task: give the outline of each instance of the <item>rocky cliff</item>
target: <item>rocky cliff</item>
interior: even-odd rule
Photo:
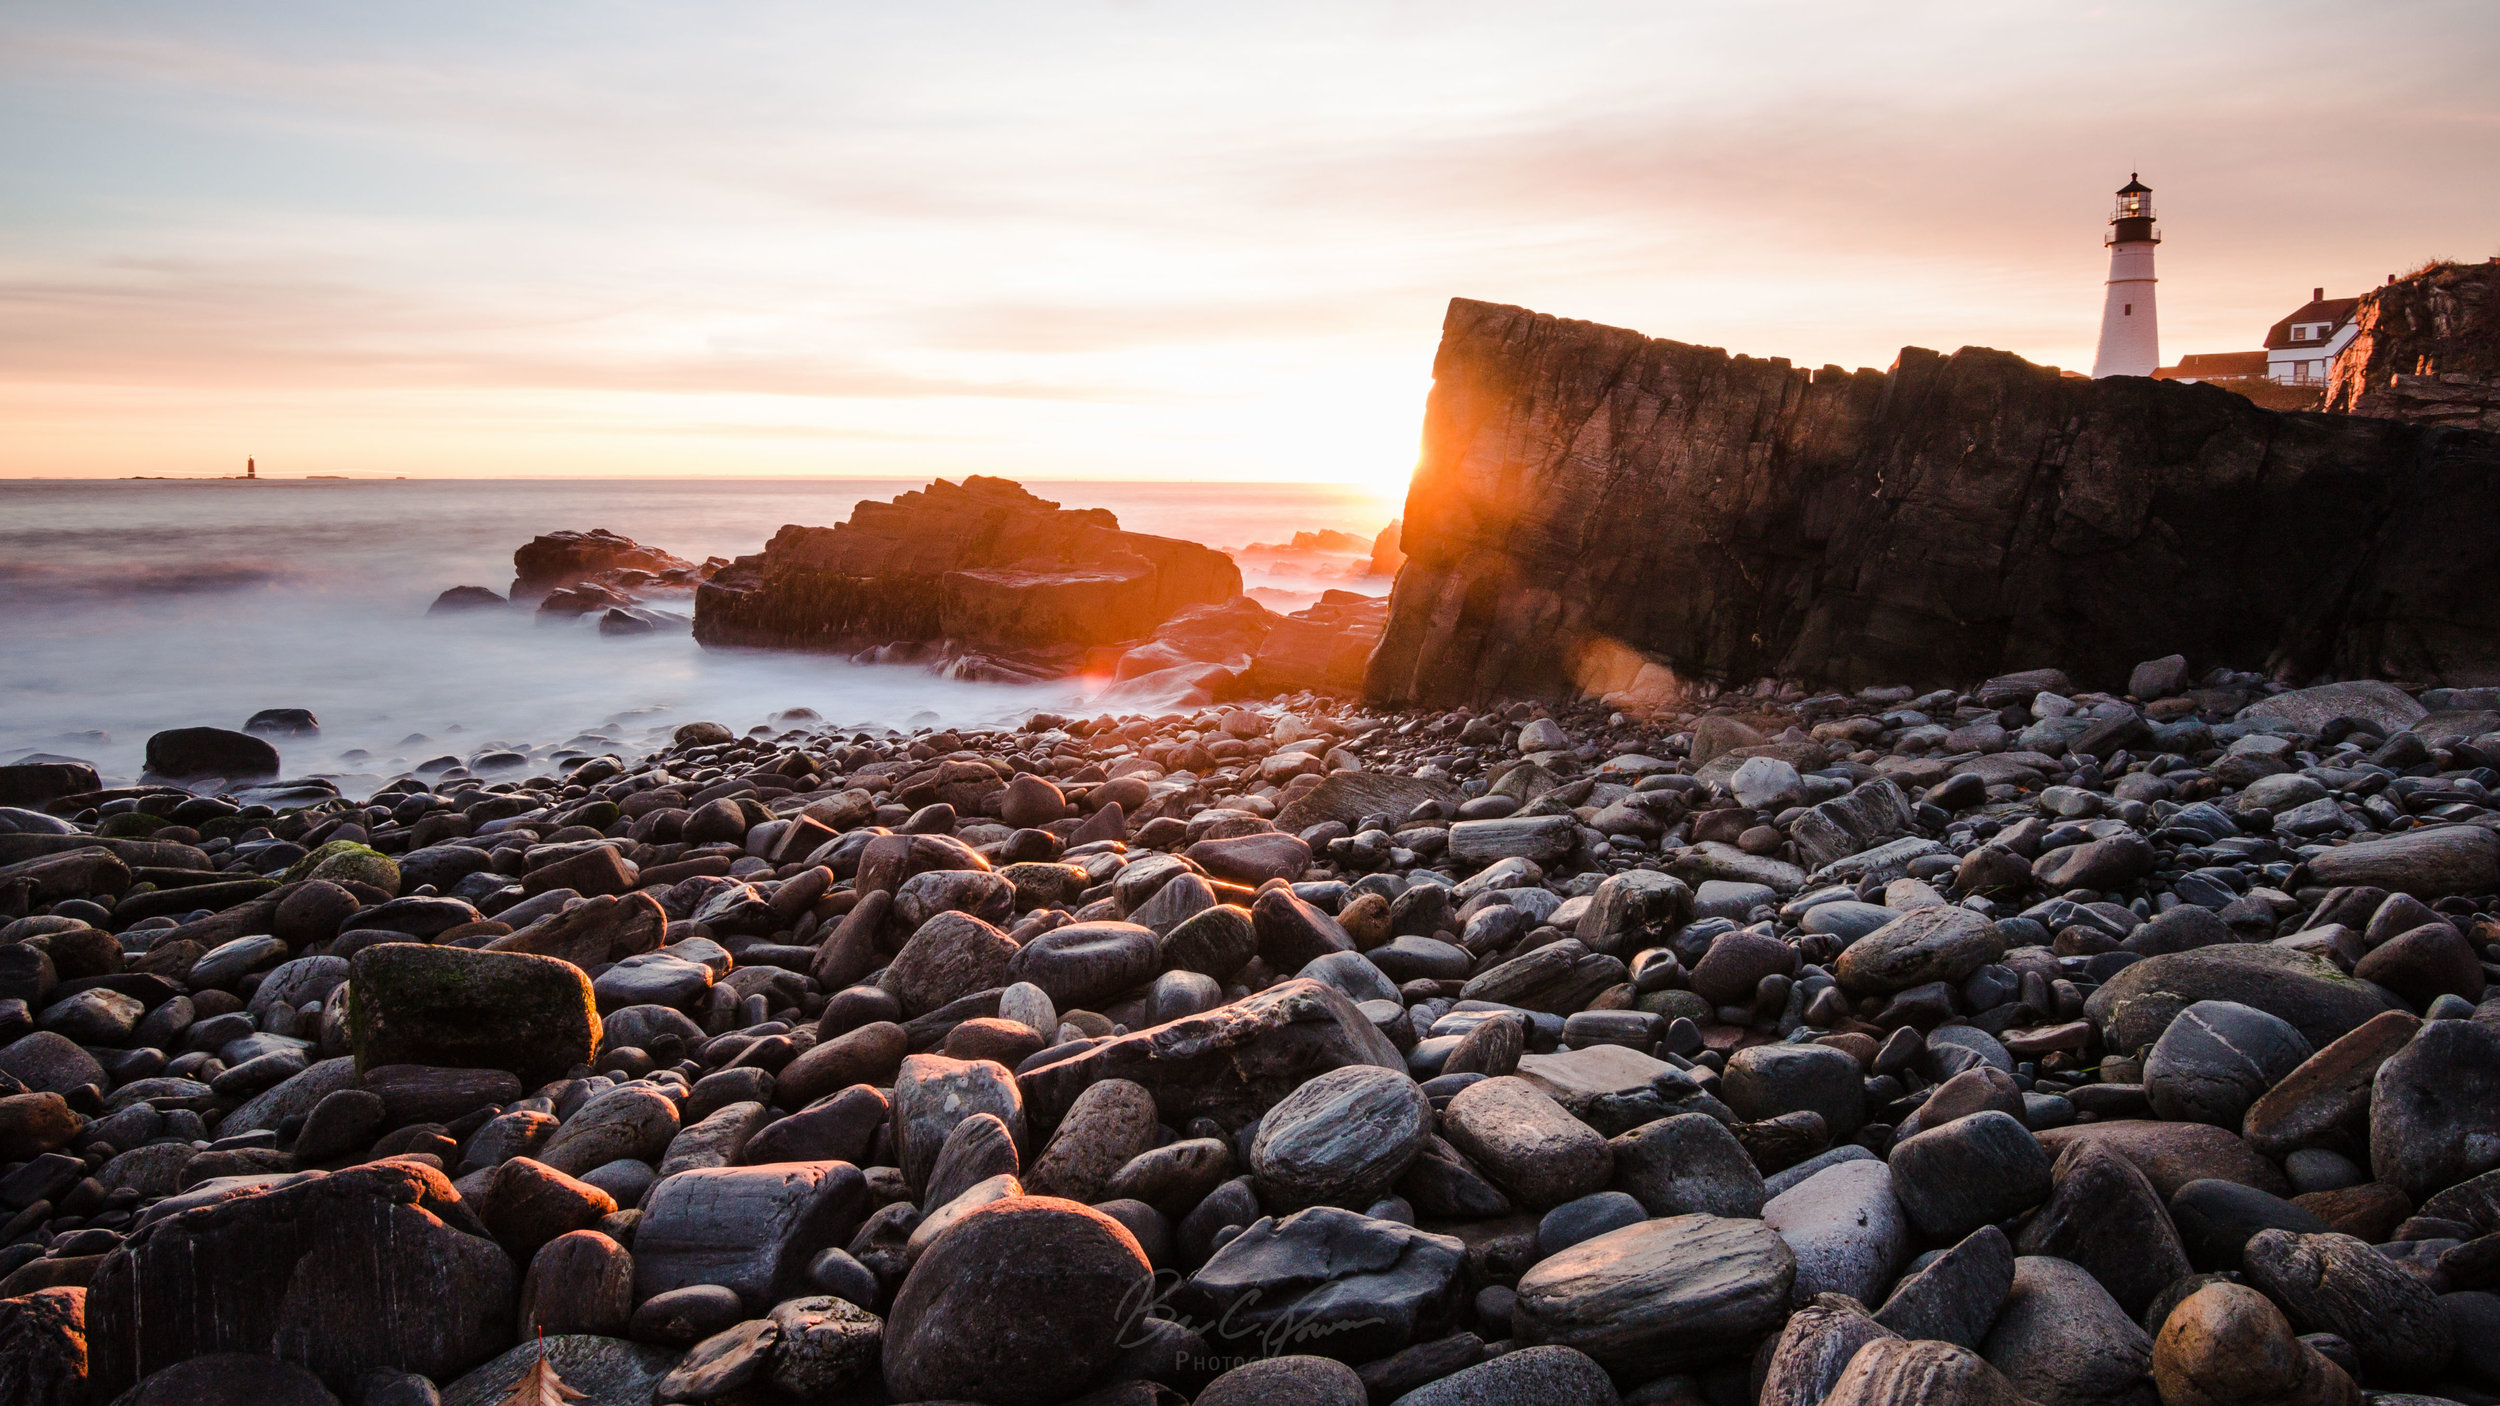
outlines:
[[[2448,684],[2500,682],[2500,596],[2487,587],[2500,555],[2500,437],[2345,416],[2277,414],[2210,387],[2129,378],[2083,381],[1993,350],[1904,351],[1891,372],[1806,369],[1502,306],[1457,299],[1449,307],[1402,535],[1408,558],[1366,683],[1373,698],[1434,704],[1497,696],[1619,695],[1659,699],[1690,680],[1745,681],[1773,673],[1836,685],[1966,681],[2030,666],[2062,666],[2087,686],[2122,687],[2134,662],[2168,654],[2297,676],[2386,674]]]
[[[2438,263],[2364,296],[2355,312],[2357,336],[2336,359],[2326,398],[2326,410],[2430,424],[2500,430],[2500,261],[2474,265]]]
[[[1224,602],[1241,591],[1240,573],[1227,555],[1195,543],[1121,530],[1107,509],[1064,509],[1005,479],[971,476],[959,484],[944,480],[885,502],[862,501],[846,522],[830,527],[783,526],[761,554],[738,558],[697,591],[694,631],[701,643],[852,650],[899,641],[953,641],[1012,651],[1095,645],[1140,638],[1185,606]]]

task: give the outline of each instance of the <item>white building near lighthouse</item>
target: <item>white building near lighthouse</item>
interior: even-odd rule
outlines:
[[[2154,252],[2159,242],[2149,189],[2133,174],[2129,182],[2116,192],[2116,205],[2105,242],[2112,252],[2102,322],[2092,377],[2151,376],[2160,366],[2156,312]]]

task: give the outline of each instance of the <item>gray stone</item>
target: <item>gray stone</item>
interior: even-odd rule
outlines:
[[[1604,1369],[1591,1356],[1568,1347],[1544,1346],[1515,1349],[1398,1396],[1391,1406],[1618,1406],[1620,1399]]]
[[[1198,1324],[1216,1355],[1248,1355],[1293,1346],[1347,1361],[1369,1361],[1448,1331],[1464,1288],[1465,1246],[1457,1239],[1331,1207],[1314,1207],[1280,1220],[1262,1217],[1231,1239],[1179,1288],[1174,1301]]]
[[[1874,1318],[1903,1338],[1944,1340],[1975,1351],[1984,1339],[2013,1284],[2016,1256],[2002,1229],[1990,1224],[1970,1234],[1897,1284]]]
[[[2085,1013],[2102,1031],[2104,1047],[2114,1053],[2135,1052],[2153,1044],[2179,1012],[2201,1000],[2233,1001],[2287,1020],[2314,1049],[2326,1045],[2388,1008],[2378,993],[2319,958],[2266,943],[2215,946],[2147,958],[2129,965],[2101,985],[2086,1001]]]
[[[1991,921],[1962,907],[1926,908],[1904,915],[1844,949],[1833,973],[1846,990],[1867,994],[1887,994],[1935,981],[1958,983],[1983,966],[2004,956],[2004,942]]]
[[[1605,1139],[1525,1078],[1509,1076],[1484,1080],[1459,1091],[1443,1112],[1444,1135],[1495,1183],[1523,1206],[1543,1210],[1606,1187],[1612,1176],[1612,1153]]]
[[[1783,1043],[1741,1048],[1728,1058],[1719,1096],[1744,1120],[1759,1121],[1806,1109],[1820,1115],[1834,1140],[1845,1140],[1856,1132],[1864,1116],[1863,1074],[1854,1056],[1831,1046]]]
[[[2367,1370],[2400,1378],[2428,1379],[2446,1365],[2454,1343],[2447,1319],[2430,1288],[2363,1241],[2341,1234],[2298,1234],[2282,1230],[2264,1230],[2249,1240],[2244,1253],[2247,1281],[2287,1308],[2295,1324],[2313,1332],[2334,1332],[2352,1344]]]
[[[1766,1198],[1765,1180],[1728,1126],[1705,1114],[1693,1113],[1664,1118],[1635,1128],[1611,1140],[1615,1187],[1634,1196],[1654,1218],[1699,1213],[1728,1218],[1760,1218]]]
[[[1930,1239],[1958,1239],[1986,1224],[2001,1221],[2045,1199],[2051,1191],[2051,1165],[2037,1138],[2017,1120],[2002,1112],[1988,1110],[1896,1143],[1887,1160],[1893,1173],[1893,1190],[1919,1232]]]
[[[2374,1176],[2417,1200],[2500,1165],[2500,1031],[2478,1019],[2426,1021],[2405,1046],[2380,1064],[2373,1078],[2369,1107],[2369,1155]]]
[[[1911,1237],[1909,1222],[1893,1193],[1890,1167],[1876,1161],[1849,1161],[1835,1165],[1767,1202],[1762,1211],[1763,1223],[1779,1233],[1796,1258],[1796,1274],[1791,1299],[1802,1306],[1821,1294],[1841,1294],[1862,1303],[1880,1301],[1908,1250]]]
[[[1694,1215],[1648,1221],[1594,1238],[1537,1264],[1520,1279],[1512,1315],[1513,1334],[1523,1343],[1565,1345],[1586,1352],[1616,1376],[1638,1379],[1723,1357],[1767,1332],[1785,1319],[1797,1266],[1792,1252],[1773,1230],[1759,1222]]]
[[[2152,1340],[2086,1271],[2066,1260],[2028,1255],[2016,1261],[2012,1288],[1980,1352],[2027,1397],[2043,1406],[2085,1406],[2124,1401],[2154,1406],[2144,1381],[2152,1360]]]
[[[1820,1406],[1860,1349],[1870,1342],[1899,1335],[1870,1316],[1859,1301],[1838,1294],[1825,1294],[1810,1301],[1790,1317],[1771,1351],[1757,1406]]]
[[[1248,1158],[1254,1183],[1264,1202],[1283,1211],[1324,1204],[1358,1208],[1370,1205],[1398,1179],[1432,1136],[1431,1108],[1421,1089],[1405,1074],[1368,1066],[1351,1066],[1324,1073],[1288,1096],[1262,1119]]]
[[[2165,1119],[2200,1122],[2237,1130],[2250,1104],[2312,1056],[2312,1047],[2289,1022],[2261,1010],[2229,1001],[2206,1000],[2187,1007],[2168,1025],[2144,1062],[2143,1084],[2154,1111]]]
[[[697,1284],[721,1285],[739,1294],[751,1312],[761,1313],[779,1301],[806,1291],[808,1263],[820,1250],[845,1244],[867,1213],[867,1181],[856,1167],[836,1161],[686,1171],[656,1182],[644,1196],[633,1239],[637,1298]]]

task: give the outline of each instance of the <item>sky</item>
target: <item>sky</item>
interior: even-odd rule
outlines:
[[[2052,365],[2090,366],[2112,190],[2140,169],[2162,214],[2162,353],[2250,349],[2316,285],[2347,296],[2430,259],[2500,254],[2500,9],[2485,0],[2376,3],[1960,3],[1376,0],[1238,5],[1132,0],[913,3],[175,3],[12,0],[0,7],[0,477],[266,472],[518,477],[649,475],[1239,479],[1397,487],[1411,468],[1443,307],[1456,294],[1809,365],[1888,366],[1901,346],[1999,346]]]

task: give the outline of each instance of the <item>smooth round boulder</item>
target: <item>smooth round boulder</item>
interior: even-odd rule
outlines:
[[[166,778],[221,777],[235,779],[275,776],[280,770],[279,752],[265,740],[246,733],[211,727],[166,729],[149,736],[145,746],[145,770]]]
[[[1893,1190],[1918,1231],[1931,1240],[1957,1240],[1988,1224],[2000,1222],[2047,1198],[2051,1190],[2051,1162],[2035,1135],[2007,1113],[1989,1109],[1896,1143],[1887,1160],[1893,1174]]]
[[[1887,995],[1932,982],[1961,983],[1980,967],[2002,959],[2006,946],[1994,923],[1970,910],[1953,905],[1915,910],[1858,939],[1843,950],[1832,970],[1843,989],[1857,995]]]
[[[1540,1346],[1515,1349],[1419,1387],[1395,1399],[1393,1406],[1618,1406],[1620,1399],[1604,1368],[1587,1354],[1565,1346]]]
[[[2280,1310],[2261,1292],[2239,1284],[2216,1283],[2205,1286],[2179,1303],[2166,1317],[2154,1342],[2150,1371],[2164,1406],[2237,1406],[2258,1401],[2287,1406],[2358,1406],[2361,1394],[2349,1376],[2296,1335]]]
[[[1787,1315],[1796,1269],[1795,1256],[1778,1234],[1760,1222],[1693,1215],[1648,1221],[1603,1234],[1537,1263],[1521,1278],[1512,1310],[1512,1332],[1521,1344],[1572,1347],[1589,1355],[1617,1378],[1639,1380],[1730,1355],[1778,1326]]]
[[[1736,1051],[1727,1060],[1719,1096],[1746,1121],[1760,1121],[1803,1109],[1820,1114],[1834,1141],[1846,1141],[1862,1124],[1864,1107],[1863,1074],[1855,1058],[1839,1049],[1823,1045],[1779,1043],[1754,1046]]]
[[[2143,1085],[2154,1111],[2166,1120],[2200,1122],[2237,1131],[2249,1106],[2311,1056],[2313,1048],[2294,1026],[2275,1015],[2230,1001],[2206,999],[2187,1007],[2168,1025],[2143,1064]]]
[[[1121,1334],[1139,1309],[1152,1272],[1143,1250],[1124,1226],[1087,1206],[1048,1197],[1009,1197],[970,1211],[929,1245],[907,1275],[887,1316],[883,1353],[885,1385],[900,1400],[977,1400],[997,1406],[1046,1406],[1099,1375],[1119,1352]]]
[[[2041,1403],[2073,1403],[2121,1400],[2146,1375],[2152,1356],[2152,1339],[2086,1270],[2065,1259],[2029,1255],[2016,1260],[2012,1287],[1979,1351],[2029,1398]]]
[[[1535,1085],[1514,1075],[1474,1082],[1453,1097],[1443,1114],[1444,1136],[1510,1196],[1527,1207],[1543,1210],[1606,1187],[1612,1175],[1612,1151],[1604,1138]]]
[[[1347,1066],[1324,1073],[1297,1088],[1263,1117],[1250,1151],[1250,1171],[1261,1200],[1280,1212],[1321,1204],[1361,1210],[1386,1192],[1431,1139],[1431,1105],[1419,1086],[1402,1072],[1369,1066]]]
[[[114,1406],[338,1406],[337,1399],[314,1374],[297,1364],[254,1354],[218,1353],[192,1358],[151,1374],[118,1398]]]
[[[1106,921],[1069,924],[1038,935],[1016,952],[1006,968],[1011,981],[1031,983],[1047,994],[1059,1010],[1100,1006],[1152,979],[1159,965],[1159,945],[1154,930],[1134,923]]]
[[[1290,1355],[1257,1359],[1222,1373],[1194,1398],[1193,1406],[1365,1406],[1368,1398],[1362,1378],[1353,1368],[1329,1358],[1305,1355]]]
[[[1735,1218],[1759,1218],[1766,1199],[1764,1178],[1733,1132],[1722,1122],[1706,1114],[1689,1112],[1635,1127],[1611,1140],[1615,1187],[1635,1197],[1653,1218],[1698,1213]]]

